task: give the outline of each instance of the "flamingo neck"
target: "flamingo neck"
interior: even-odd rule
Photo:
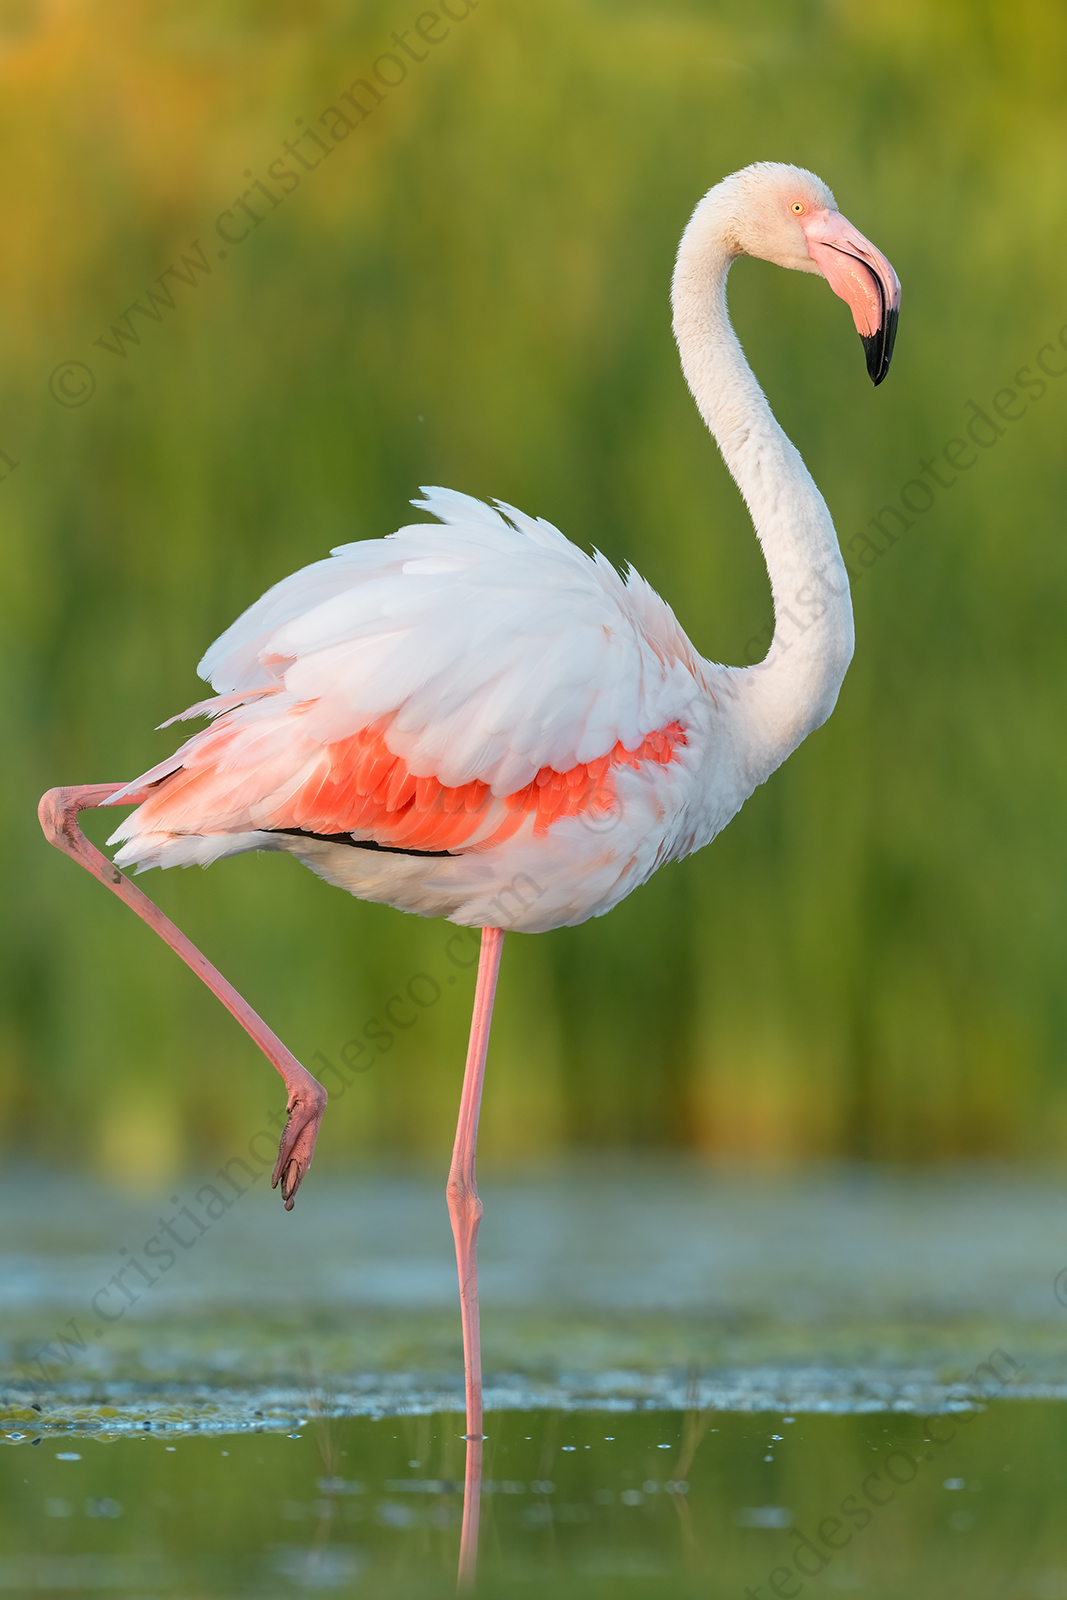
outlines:
[[[773,597],[776,629],[766,658],[756,666],[738,670],[766,775],[831,714],[853,652],[854,629],[847,575],[828,508],[797,451],[776,420],[747,360],[728,317],[726,279],[738,251],[730,242],[730,220],[714,191],[699,204],[680,244],[672,291],[674,330],[685,376],[700,412],[748,506],[765,559]]]

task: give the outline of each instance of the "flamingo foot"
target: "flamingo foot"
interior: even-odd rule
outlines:
[[[280,1185],[286,1211],[292,1211],[296,1193],[311,1163],[318,1133],[327,1102],[327,1090],[308,1074],[308,1083],[292,1089],[287,1105],[288,1119],[281,1135],[279,1153],[272,1176],[272,1189]]]

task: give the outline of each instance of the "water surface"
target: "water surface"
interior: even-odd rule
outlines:
[[[939,1417],[931,1430],[913,1416],[702,1412],[496,1412],[488,1419],[479,1591],[487,1595],[743,1597],[855,1590],[874,1600],[923,1600],[955,1593],[976,1600],[1066,1600],[1067,1528],[1063,1516],[1067,1412],[1052,1403],[998,1401]],[[462,1422],[450,1413],[388,1418],[314,1418],[286,1433],[197,1438],[162,1426],[120,1439],[34,1432],[0,1450],[0,1588],[10,1591],[278,1597],[321,1591],[395,1599],[453,1594],[461,1508]]]
[[[486,1181],[482,1287],[487,1410],[479,1585],[486,1595],[773,1597],[851,1588],[880,1600],[959,1594],[1001,1600],[1067,1600],[1065,1318],[1056,1287],[1067,1256],[1067,1194],[1055,1176],[972,1170],[928,1175],[844,1168],[761,1175],[646,1162],[594,1167],[579,1163],[512,1182]],[[7,1177],[3,1189],[0,1433],[0,1591],[272,1598],[322,1590],[397,1599],[454,1592],[464,1462],[460,1336],[451,1245],[440,1182],[409,1174],[307,1184],[291,1217],[262,1184],[213,1217],[203,1178],[142,1198],[39,1172]],[[175,1258],[168,1269],[145,1246],[162,1232]],[[141,1288],[134,1261],[155,1269]]]

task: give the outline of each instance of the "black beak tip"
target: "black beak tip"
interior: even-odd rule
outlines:
[[[883,382],[888,373],[894,347],[899,313],[895,308],[890,308],[880,327],[874,334],[861,337],[865,352],[868,373],[875,387]]]

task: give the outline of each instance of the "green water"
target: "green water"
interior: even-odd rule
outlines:
[[[578,1597],[763,1597],[855,1589],[869,1600],[925,1600],[949,1594],[976,1600],[1062,1600],[1067,1594],[1067,1528],[1061,1511],[1067,1487],[1067,1410],[1055,1403],[993,1401],[987,1408],[937,1416],[930,1430],[916,1417],[877,1412],[860,1417],[704,1412],[502,1412],[489,1414],[482,1498],[479,1592],[492,1596],[544,1593]],[[377,1419],[310,1419],[291,1436],[276,1433],[200,1438],[164,1429],[122,1440],[32,1431],[0,1451],[0,1591],[83,1591],[183,1596],[282,1596],[323,1590],[393,1600],[453,1593],[457,1560],[464,1448],[455,1414]]]
[[[852,1589],[875,1599],[1067,1600],[1065,1185],[1050,1173],[814,1171],[771,1177],[668,1163],[599,1169],[588,1161],[507,1184],[487,1182],[480,1254],[487,1412],[481,1535],[483,1592],[581,1597],[794,1598],[793,1526],[815,1544],[802,1594]],[[261,1186],[200,1236],[119,1318],[115,1279],[133,1284],[147,1237],[200,1191],[198,1179],[140,1200],[79,1179],[26,1169],[0,1179],[0,1593],[73,1593],[261,1600],[320,1590],[398,1600],[453,1592],[465,1458],[462,1361],[453,1253],[439,1180],[400,1174],[309,1184],[291,1215]]]

